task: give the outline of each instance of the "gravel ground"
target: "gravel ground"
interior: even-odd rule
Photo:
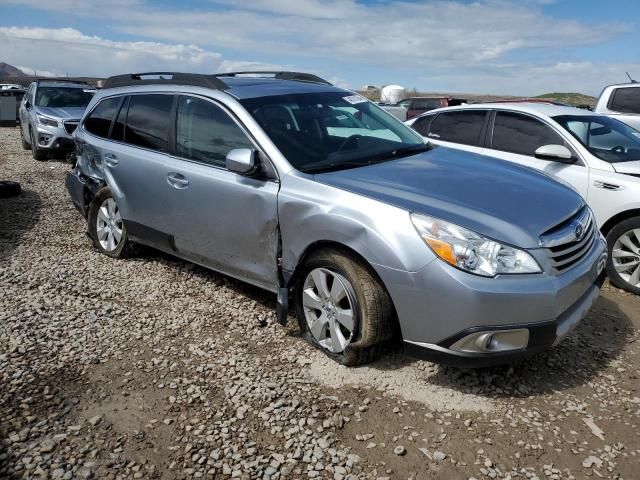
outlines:
[[[591,313],[572,336],[552,350],[514,366],[472,371],[443,367],[394,354],[368,367],[350,370],[331,363],[302,340],[292,318],[285,329],[275,323],[275,300],[270,294],[193,265],[147,250],[129,260],[117,261],[94,252],[85,235],[85,223],[71,205],[63,184],[69,165],[61,160],[38,163],[20,148],[18,129],[0,129],[0,178],[21,181],[24,192],[17,198],[0,200],[0,478],[331,478],[335,479],[512,478],[532,479],[637,478],[640,465],[639,299],[607,286]]]

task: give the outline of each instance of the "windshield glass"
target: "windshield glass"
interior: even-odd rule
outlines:
[[[592,154],[602,160],[612,163],[640,160],[640,132],[617,120],[604,116],[579,115],[579,116],[566,115],[554,117],[556,121],[577,139]]]
[[[308,172],[356,167],[395,158],[429,148],[419,136],[389,114],[361,96],[344,92],[322,92],[260,97],[240,101],[260,125],[289,162],[297,169]]]
[[[71,88],[67,87],[39,87],[36,92],[35,105],[37,106],[57,108],[76,107],[86,107],[95,93],[95,90],[79,88],[75,87]]]

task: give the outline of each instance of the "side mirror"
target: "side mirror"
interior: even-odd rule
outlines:
[[[564,163],[574,163],[576,161],[571,152],[568,148],[562,145],[551,144],[542,146],[537,149],[534,154],[536,158]]]
[[[26,101],[25,102],[25,107],[26,109],[30,110],[32,106],[30,102],[28,100]]]
[[[234,149],[228,152],[226,156],[226,168],[230,171],[241,174],[247,174],[253,171],[256,167],[256,153],[253,149],[243,148],[241,149]]]

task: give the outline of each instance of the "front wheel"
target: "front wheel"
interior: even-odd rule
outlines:
[[[387,292],[368,265],[348,254],[325,249],[317,253],[305,263],[298,277],[295,295],[297,316],[303,336],[311,343],[337,362],[349,366],[365,364],[377,358],[385,341],[390,339],[394,334],[395,316],[391,300]]]
[[[89,233],[93,240],[94,246],[103,253],[114,258],[124,258],[129,254],[130,248],[126,227],[123,222],[118,206],[112,196],[111,190],[108,186],[98,192],[91,203],[88,215]]]
[[[47,150],[39,149],[36,141],[36,137],[34,137],[33,130],[30,130],[30,136],[32,155],[33,158],[38,161],[46,161],[48,157]]]
[[[607,271],[611,283],[617,287],[635,294],[640,294],[640,217],[634,217],[621,222],[611,229],[607,236],[607,246],[608,250]]]

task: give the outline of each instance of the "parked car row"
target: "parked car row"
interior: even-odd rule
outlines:
[[[292,72],[238,72],[217,75],[165,74],[129,74],[109,78],[99,93],[84,83],[56,81],[35,81],[27,91],[20,112],[22,143],[41,161],[52,148],[75,148],[75,165],[65,180],[72,202],[85,218],[94,248],[117,259],[132,254],[134,244],[144,244],[277,293],[277,318],[284,323],[292,304],[304,337],[336,361],[352,366],[376,359],[387,343],[400,337],[408,354],[469,367],[501,363],[537,352],[561,341],[584,316],[599,293],[606,269],[614,284],[640,294],[640,157],[640,133],[611,116],[544,102],[512,102],[452,106],[430,110],[403,124],[374,103],[311,74]],[[625,85],[605,90],[609,109],[620,105],[617,89],[636,87]],[[461,99],[439,99],[424,107],[449,105]],[[402,109],[417,107],[409,101]]]

